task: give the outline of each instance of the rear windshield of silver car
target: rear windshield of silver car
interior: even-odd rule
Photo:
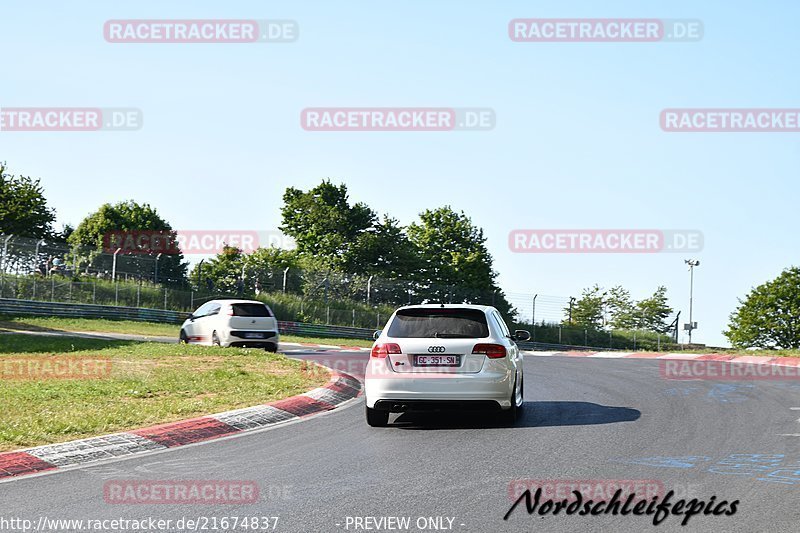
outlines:
[[[272,316],[267,306],[262,304],[248,303],[243,303],[239,304],[233,304],[232,307],[234,316],[251,317],[270,317]]]
[[[490,336],[485,313],[475,309],[408,309],[398,311],[392,321],[388,331],[388,336],[398,338],[484,338]]]

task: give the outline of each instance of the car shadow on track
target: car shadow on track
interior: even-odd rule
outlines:
[[[606,406],[594,403],[574,401],[553,401],[533,402],[527,401],[515,424],[511,425],[504,424],[499,412],[416,412],[400,414],[394,422],[393,426],[403,429],[424,429],[428,430],[441,429],[513,428],[593,425],[637,421],[642,413],[634,408]]]

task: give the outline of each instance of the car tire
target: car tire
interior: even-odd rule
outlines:
[[[188,338],[184,330],[181,330],[179,336],[179,344],[188,344]]]
[[[385,427],[388,425],[389,411],[379,410],[366,407],[366,419],[369,426],[374,427]]]
[[[212,345],[215,346],[220,347],[221,345],[219,338],[216,331],[215,330],[212,334]]]
[[[515,424],[517,420],[519,410],[516,404],[516,380],[512,391],[511,398],[511,407],[508,409],[502,411],[502,419],[504,424],[510,426]]]
[[[265,347],[265,351],[272,353],[276,353],[278,349],[277,344],[271,344]]]

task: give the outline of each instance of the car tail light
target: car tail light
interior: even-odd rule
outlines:
[[[230,307],[227,307],[226,312],[227,316],[235,316],[233,307],[232,306],[228,306]]]
[[[502,358],[507,355],[506,349],[503,345],[497,344],[476,344],[473,349],[472,354],[484,354],[488,357],[493,359]]]
[[[395,343],[382,343],[380,344],[375,344],[372,349],[371,354],[372,357],[383,358],[390,354],[398,354],[402,353],[399,345]]]

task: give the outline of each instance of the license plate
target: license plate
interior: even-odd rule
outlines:
[[[443,366],[447,367],[460,366],[460,355],[415,355],[413,360],[414,366]]]
[[[254,339],[259,339],[263,338],[263,333],[245,333],[245,338]]]

